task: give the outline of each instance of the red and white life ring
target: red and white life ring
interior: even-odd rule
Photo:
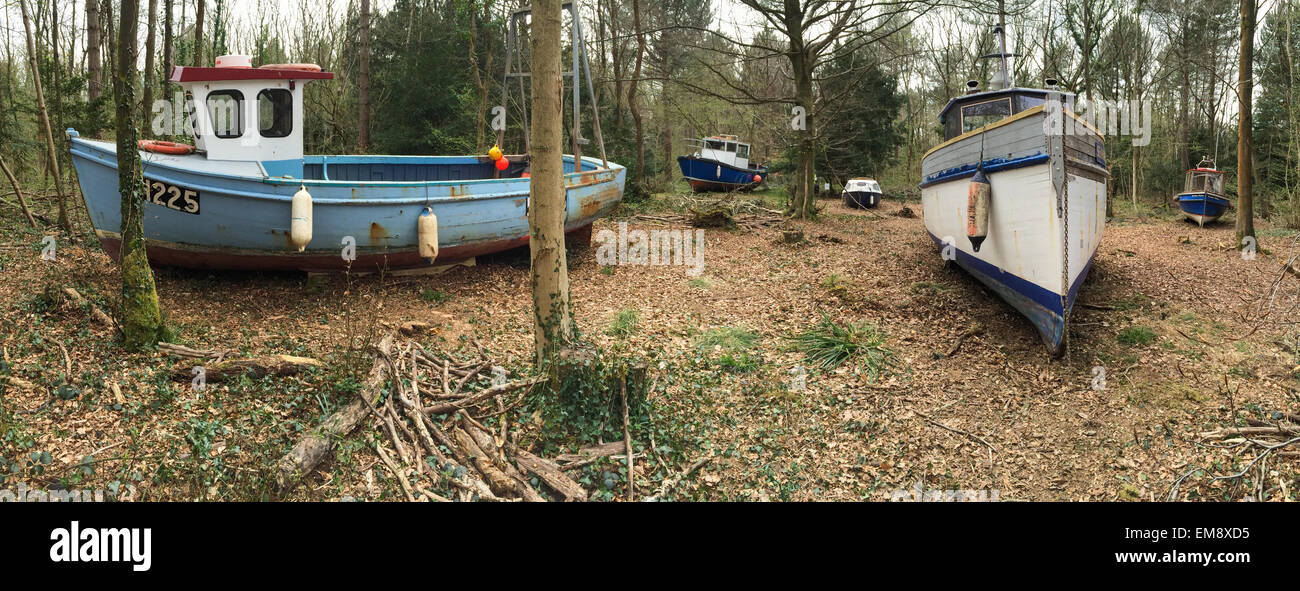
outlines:
[[[185,155],[193,153],[195,149],[194,145],[158,140],[146,140],[138,140],[138,148],[145,151],[163,154],[176,155]]]
[[[307,63],[289,63],[285,64],[268,64],[260,66],[261,69],[297,71],[314,72],[319,72],[323,70],[319,65]]]

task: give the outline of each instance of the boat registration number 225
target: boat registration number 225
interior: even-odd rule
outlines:
[[[200,205],[200,195],[198,191],[146,178],[147,188],[147,200],[153,204],[184,213],[199,215]]]

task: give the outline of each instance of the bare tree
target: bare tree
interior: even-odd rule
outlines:
[[[194,66],[204,66],[204,19],[206,11],[206,0],[196,0],[196,6],[194,32]]]
[[[819,131],[816,124],[821,115],[836,108],[836,97],[818,94],[818,86],[830,78],[846,77],[852,79],[874,64],[866,63],[824,78],[818,76],[819,68],[844,52],[852,53],[898,32],[935,5],[936,0],[901,0],[880,4],[855,0],[832,2],[821,0],[739,0],[760,16],[765,26],[771,27],[784,43],[756,39],[746,42],[717,31],[707,31],[725,40],[733,48],[726,63],[703,64],[712,72],[715,84],[711,86],[685,81],[679,83],[699,93],[720,98],[734,104],[758,104],[781,103],[791,106],[797,157],[796,186],[790,212],[804,218],[816,212],[813,187]],[[782,55],[789,60],[792,94],[774,94],[773,88],[756,88],[733,76],[735,61],[760,59]],[[844,85],[846,92],[857,88],[851,85]]]
[[[58,199],[59,225],[64,231],[72,231],[67,212],[66,196],[63,189],[55,141],[52,131],[41,81],[41,77],[29,13],[26,0],[20,0],[20,8],[23,19],[28,57],[37,103],[38,114],[46,139],[48,165],[54,179]]]
[[[535,0],[533,5],[531,42],[532,70],[531,79],[532,101],[531,133],[530,232],[531,280],[535,326],[534,332],[537,364],[543,365],[557,356],[561,348],[573,339],[564,230],[565,205],[561,97],[563,86],[561,76],[561,0]]]
[[[358,86],[358,149],[364,153],[368,148],[370,143],[370,63],[371,59],[370,36],[370,23],[371,17],[369,0],[360,0],[359,29],[359,61]]]
[[[128,349],[139,349],[156,344],[163,330],[160,308],[154,280],[148,261],[143,228],[143,209],[146,190],[137,146],[138,132],[133,120],[137,54],[138,0],[122,0],[113,85],[115,93],[118,178],[121,197],[120,262],[122,281],[120,325],[123,332],[124,344]]]
[[[100,98],[102,91],[102,71],[100,47],[102,42],[101,35],[99,5],[99,0],[87,0],[85,5],[86,21],[86,52],[88,83],[88,94],[89,100],[92,104]]]
[[[157,21],[156,15],[157,11],[157,0],[149,0],[148,7],[145,52],[145,68],[143,80],[142,121],[149,121],[151,117],[154,94],[154,87],[156,79],[155,64],[156,35]]]
[[[1239,119],[1238,134],[1238,200],[1236,226],[1236,235],[1238,242],[1246,238],[1255,236],[1253,220],[1253,147],[1252,134],[1254,33],[1256,28],[1257,8],[1256,0],[1241,0],[1241,33],[1237,91]]]
[[[637,101],[637,93],[640,85],[643,60],[646,48],[644,28],[641,23],[640,0],[632,0],[634,32],[637,39],[637,51],[635,57],[633,75],[629,85],[627,96],[627,103],[634,121],[636,144],[636,172],[635,177],[638,183],[644,184],[644,144],[643,121],[640,107]]]

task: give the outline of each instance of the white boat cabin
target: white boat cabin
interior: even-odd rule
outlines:
[[[852,178],[845,184],[843,191],[851,193],[861,192],[874,193],[882,193],[879,183],[876,180],[867,178]]]
[[[1184,193],[1207,193],[1217,195],[1224,195],[1224,172],[1206,167],[1198,167],[1187,171],[1185,179],[1185,186]]]
[[[187,102],[193,110],[191,122],[197,150],[210,160],[257,161],[269,177],[303,178],[303,130],[304,126],[303,87],[310,80],[333,79],[333,73],[322,72],[318,66],[303,64],[267,65],[253,69],[249,56],[222,56],[215,67],[175,66],[169,79],[183,88]]]
[[[711,160],[743,169],[749,169],[750,145],[739,141],[738,137],[733,135],[720,135],[699,139],[691,139],[686,142],[696,149],[695,155],[700,158]]]

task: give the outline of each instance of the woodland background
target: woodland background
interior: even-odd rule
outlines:
[[[309,153],[453,154],[486,152],[492,143],[490,108],[500,102],[507,16],[517,3],[491,0],[293,1],[236,14],[229,0],[151,0],[141,4],[139,124],[149,138],[149,103],[176,93],[164,80],[172,64],[207,64],[224,53],[251,53],[254,63],[313,62],[336,74],[335,81],[309,85],[306,146]],[[579,3],[610,158],[629,167],[629,198],[666,189],[677,176],[674,156],[687,152],[683,139],[718,133],[738,134],[755,145],[755,159],[770,164],[778,182],[796,167],[800,139],[790,130],[791,108],[800,102],[789,41],[780,30],[782,4],[767,1],[649,0],[594,0]],[[1015,79],[1022,86],[1040,86],[1044,77],[1058,78],[1065,89],[1097,99],[1152,102],[1151,145],[1135,148],[1130,137],[1108,138],[1113,197],[1163,207],[1182,184],[1182,171],[1210,154],[1235,188],[1240,3],[1232,0],[1015,0],[1006,4],[1011,50],[1025,56],[1014,60]],[[972,79],[987,83],[991,61],[977,58],[995,51],[996,2],[965,0],[843,4],[808,29],[807,38],[825,42],[811,70],[816,174],[838,182],[850,176],[875,175],[893,195],[914,193],[922,154],[941,139],[937,112]],[[111,135],[116,1],[10,0],[3,7],[6,38],[0,61],[0,154],[23,186],[52,187],[33,72],[38,72],[64,176],[72,178],[61,130],[71,127],[88,137]],[[1276,0],[1260,5],[1253,127],[1257,215],[1300,227],[1300,149],[1297,77],[1300,31],[1292,32],[1300,8],[1293,0]],[[522,151],[518,105],[512,105],[506,152]],[[49,195],[33,195],[37,216],[53,210]]]

